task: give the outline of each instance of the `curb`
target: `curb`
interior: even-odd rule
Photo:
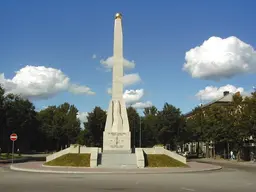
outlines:
[[[235,162],[229,161],[211,161],[203,160],[199,161],[201,160],[197,160],[195,161],[199,163],[214,164],[221,164],[232,165],[236,165],[248,167],[256,167],[256,163],[250,163],[252,164],[240,162],[234,161]]]
[[[12,165],[10,167],[11,170],[18,171],[26,172],[41,173],[47,173],[66,174],[166,174],[189,173],[196,173],[200,172],[217,171],[222,169],[222,167],[220,166],[215,167],[217,168],[213,168],[198,170],[193,170],[175,171],[161,171],[155,172],[157,171],[147,172],[135,172],[115,171],[96,171],[92,172],[88,171],[89,172],[75,171],[63,171],[45,170],[31,169],[23,168],[19,168]]]
[[[21,157],[23,158],[19,158],[13,159],[14,164],[15,163],[20,163],[29,161],[31,159],[28,157]],[[5,164],[12,163],[12,159],[8,159],[4,160],[0,160],[0,163]]]
[[[51,173],[66,174],[94,174],[92,173],[101,174],[109,174],[112,172],[83,172],[79,171],[81,172],[77,171],[60,171],[46,170],[30,169],[22,168],[18,168],[12,165],[10,167],[11,170],[25,172],[41,173]]]
[[[81,167],[67,166],[51,166],[42,164],[42,167],[51,168],[72,168],[70,169],[74,168],[78,168],[82,169],[85,168],[83,169],[88,169],[92,167]]]

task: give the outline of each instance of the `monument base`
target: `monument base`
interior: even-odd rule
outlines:
[[[129,132],[122,133],[118,132],[106,132],[106,130],[103,134],[103,153],[106,152],[116,152],[125,153],[123,152],[131,153],[131,133]]]

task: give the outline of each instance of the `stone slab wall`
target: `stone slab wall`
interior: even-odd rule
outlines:
[[[185,164],[187,164],[187,162],[186,157],[180,155],[173,151],[170,151],[163,148],[165,147],[154,147],[152,148],[142,148],[145,153],[148,154],[164,154],[168,156]]]
[[[96,147],[92,147],[80,146],[80,154],[90,154],[90,167],[97,167],[98,157],[99,152],[101,151],[100,149]],[[46,162],[52,161],[53,160],[57,158],[70,153],[74,154],[78,154],[79,152],[79,146],[73,145],[70,146],[70,147],[63,150],[57,152],[46,157]]]
[[[65,149],[52,154],[46,157],[46,162],[52,161],[53,160],[57,158],[67,154],[70,153],[71,150],[69,149],[73,146],[70,147]]]
[[[144,168],[145,166],[145,162],[143,149],[141,148],[136,148],[135,151],[136,157],[137,167],[140,168]]]

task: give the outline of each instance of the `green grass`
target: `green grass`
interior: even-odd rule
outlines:
[[[43,165],[54,166],[65,166],[82,167],[90,167],[90,154],[67,154],[60,157],[46,163]]]
[[[5,160],[12,159],[12,153],[9,153],[9,155],[6,153],[1,153],[0,158],[1,160]],[[14,154],[14,159],[21,158],[22,158],[22,155],[16,154]]]
[[[168,156],[163,154],[145,154],[145,161],[146,167],[188,167],[187,165]]]

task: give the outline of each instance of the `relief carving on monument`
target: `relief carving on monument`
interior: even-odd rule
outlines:
[[[112,137],[117,136],[126,136],[127,133],[123,133],[113,132],[109,132],[109,135],[114,136]]]
[[[123,148],[123,145],[118,144],[120,143],[119,137],[118,139],[118,137],[117,135],[114,141],[112,140],[111,140],[113,144],[109,146],[112,148]]]

